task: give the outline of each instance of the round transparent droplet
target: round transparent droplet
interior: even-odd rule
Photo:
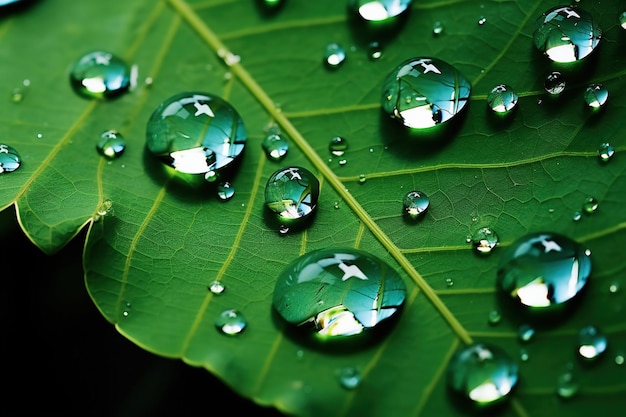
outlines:
[[[573,397],[577,394],[579,389],[579,385],[573,372],[568,370],[560,374],[557,379],[557,383],[556,392],[559,397],[564,399],[568,399]]]
[[[495,231],[488,227],[484,227],[479,229],[471,236],[471,240],[474,251],[478,254],[482,255],[486,255],[490,254],[499,242],[499,236]]]
[[[289,149],[289,145],[285,137],[278,133],[270,133],[264,138],[262,143],[262,147],[267,157],[271,160],[275,161],[279,161],[283,159],[287,154]]]
[[[418,190],[414,190],[409,192],[404,196],[403,201],[403,211],[405,215],[412,219],[420,218],[423,214],[428,209],[430,204],[430,200],[426,194]]]
[[[215,325],[218,330],[222,333],[228,335],[235,335],[239,334],[244,331],[248,323],[242,313],[234,309],[229,309],[222,312],[215,321]]]
[[[585,90],[584,95],[584,99],[587,106],[593,109],[599,109],[603,107],[606,103],[609,97],[609,93],[607,89],[601,84],[596,83],[588,86]]]
[[[482,16],[480,17],[479,18],[477,22],[479,26],[483,26],[487,21],[486,17]]]
[[[505,84],[499,84],[491,90],[487,97],[487,102],[490,109],[494,112],[500,114],[509,114],[516,106],[519,98],[516,92],[509,86]]]
[[[559,63],[575,62],[583,59],[593,52],[600,42],[602,35],[602,31],[591,14],[577,7],[567,6],[557,6],[546,11],[536,20],[533,33],[533,39],[535,47],[552,61]]]
[[[348,4],[351,10],[360,18],[368,22],[373,22],[386,23],[394,21],[408,10],[413,0],[349,0]]]
[[[443,23],[439,21],[435,21],[433,25],[432,34],[436,37],[442,34],[444,29]]]
[[[584,288],[588,280],[591,270],[591,261],[589,253],[580,244],[566,236],[557,233],[545,232],[538,232],[529,234],[518,239],[505,249],[501,256],[497,269],[497,286],[503,293],[523,306],[544,311],[549,311],[575,298]]]
[[[529,342],[533,337],[535,333],[535,329],[531,326],[528,324],[523,324],[518,327],[518,338],[520,342]]]
[[[123,136],[118,131],[114,130],[105,130],[100,136],[96,144],[96,148],[99,153],[109,159],[114,159],[122,155],[126,148],[126,142]]]
[[[579,211],[575,211],[573,214],[572,220],[577,222],[577,221],[581,220],[582,216],[582,213]]]
[[[613,281],[609,286],[609,292],[613,294],[618,292],[620,289],[620,283],[617,281]]]
[[[216,174],[234,165],[242,155],[246,144],[247,136],[243,121],[237,111],[224,99],[207,93],[197,92],[183,92],[175,95],[162,102],[153,112],[147,124],[147,150],[166,165],[181,173],[206,175],[210,172]]]
[[[449,362],[447,370],[447,382],[450,389],[461,397],[479,406],[489,406],[503,401],[509,397],[518,380],[518,366],[500,347],[482,343],[475,343],[456,352]]]
[[[405,126],[414,129],[426,129],[450,121],[463,110],[468,102],[471,90],[471,84],[458,70],[445,62],[435,58],[410,58],[399,65],[384,79],[381,98],[382,108],[391,118],[397,120]]]
[[[452,287],[454,284],[454,282],[452,278],[446,278],[445,281],[447,287]]]
[[[615,364],[620,366],[624,364],[625,362],[625,356],[623,353],[619,353],[615,356],[614,360]]]
[[[379,59],[381,58],[383,53],[383,49],[381,43],[377,41],[373,41],[368,44],[368,48],[367,50],[369,59],[374,61]]]
[[[341,66],[344,62],[346,58],[346,51],[342,46],[335,42],[329,44],[325,47],[324,60],[326,66],[331,69],[335,69]]]
[[[527,362],[529,359],[529,354],[527,350],[523,348],[521,349],[520,350],[520,360],[523,362]]]
[[[217,185],[217,195],[219,199],[223,201],[227,201],[231,199],[234,195],[235,194],[235,190],[233,186],[230,182],[226,181],[222,182]]]
[[[223,283],[219,280],[214,280],[209,284],[208,288],[210,292],[216,295],[222,294],[225,290],[225,287]]]
[[[21,165],[21,158],[19,154],[16,149],[9,145],[5,144],[0,144],[0,174],[10,173],[18,169]]]
[[[398,313],[405,302],[406,294],[406,287],[400,275],[386,263],[375,256],[363,251],[351,248],[326,248],[309,252],[295,259],[282,271],[276,283],[273,298],[273,306],[278,313],[287,323],[301,329],[321,341],[350,339],[350,336],[372,333],[372,330]]]
[[[359,177],[359,182],[360,184],[364,184],[367,180],[367,178],[365,174],[360,174]]]
[[[566,85],[565,79],[561,73],[557,71],[554,71],[547,75],[544,81],[544,87],[545,91],[552,95],[558,95],[562,93],[565,89]]]
[[[607,345],[607,340],[606,335],[594,326],[590,325],[580,329],[578,335],[578,353],[580,357],[586,360],[595,360],[606,351]]]
[[[112,200],[108,199],[105,199],[101,204],[96,212],[92,217],[93,222],[97,222],[103,219],[104,217],[113,215],[114,212]]]
[[[606,142],[601,144],[598,150],[598,156],[601,162],[607,162],[614,156],[615,152],[615,148],[614,146]]]
[[[361,381],[361,374],[359,370],[353,367],[344,367],[339,372],[339,382],[342,387],[346,389],[351,390],[357,388]]]
[[[131,83],[131,71],[129,65],[120,58],[110,52],[102,51],[94,51],[81,56],[73,65],[70,72],[70,82],[74,91],[83,97],[99,99],[111,99],[119,97],[129,90]]]
[[[591,214],[596,212],[599,206],[599,204],[597,200],[593,197],[587,197],[584,202],[583,205],[583,211],[588,214]]]
[[[499,311],[497,310],[491,310],[488,314],[488,324],[493,326],[499,324],[501,321],[502,317]]]
[[[294,166],[280,169],[274,172],[268,179],[265,188],[265,204],[268,209],[275,214],[279,222],[289,224],[309,217],[316,211],[319,195],[319,191],[320,185],[318,180],[311,172],[304,168]]]
[[[338,136],[334,136],[330,141],[329,146],[329,150],[332,155],[337,156],[343,156],[348,148],[348,141],[344,137]]]

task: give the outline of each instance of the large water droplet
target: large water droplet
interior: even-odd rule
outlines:
[[[319,195],[319,191],[320,185],[318,180],[311,172],[304,168],[300,167],[288,167],[277,170],[269,177],[265,187],[265,204],[276,216],[280,223],[290,224],[311,216],[316,211]]]
[[[606,142],[601,144],[598,150],[598,155],[601,162],[607,162],[612,158],[615,153],[615,147],[610,144]]]
[[[521,305],[546,311],[562,305],[577,296],[586,285],[591,269],[591,262],[589,254],[580,244],[566,236],[555,233],[532,233],[517,240],[505,249],[500,259],[497,270],[497,285],[503,293],[518,301]]]
[[[462,111],[468,102],[471,90],[471,86],[468,80],[455,68],[445,62],[435,58],[411,58],[398,65],[384,80],[381,100],[383,109],[390,117],[399,121],[404,125],[410,128],[421,129],[429,128],[449,121]]]
[[[490,254],[499,242],[499,236],[495,231],[488,227],[484,227],[479,229],[472,235],[471,240],[473,247],[475,252],[481,255],[485,255]]]
[[[21,165],[21,159],[19,154],[16,149],[8,145],[4,144],[0,144],[0,174],[13,172],[18,169]]]
[[[583,358],[587,360],[595,360],[603,353],[604,353],[607,347],[607,339],[605,335],[594,326],[590,325],[580,328],[578,335],[578,354]]]
[[[346,51],[342,46],[334,42],[327,45],[325,49],[324,58],[324,62],[327,67],[331,69],[335,69],[341,66],[344,62],[346,58]]]
[[[585,90],[584,95],[585,104],[593,109],[599,109],[603,107],[606,103],[608,99],[609,93],[607,89],[601,84],[590,84]]]
[[[229,309],[222,312],[215,321],[215,325],[218,330],[224,334],[229,335],[236,335],[241,333],[247,327],[247,322],[245,318],[242,313],[234,309]]]
[[[412,0],[350,0],[348,6],[362,19],[369,22],[375,22],[386,23],[395,20],[409,9]]]
[[[403,305],[406,297],[406,287],[401,277],[390,266],[380,259],[366,252],[351,248],[328,248],[309,252],[292,261],[281,273],[276,283],[273,299],[273,306],[286,322],[299,328],[319,341],[343,340],[348,336],[373,333],[372,330],[397,313]]]
[[[96,144],[96,148],[99,153],[109,159],[113,159],[118,157],[122,155],[126,148],[126,143],[124,138],[118,131],[114,130],[106,130],[101,134],[99,139]]]
[[[474,404],[483,407],[499,403],[507,398],[517,383],[518,379],[518,366],[501,348],[482,343],[477,343],[466,347],[455,353],[448,365],[447,374],[447,382],[452,391],[462,398],[470,401]]]
[[[487,102],[490,109],[499,114],[509,114],[516,106],[519,98],[516,92],[509,86],[505,84],[499,84],[491,90],[487,97]]]
[[[557,6],[546,11],[536,20],[533,38],[536,48],[554,62],[563,63],[573,62],[581,60],[588,56],[598,45],[602,36],[602,31],[589,13],[577,7],[567,6]]]
[[[554,71],[547,75],[544,81],[544,87],[545,91],[554,96],[561,94],[565,90],[566,84],[565,80],[562,74],[558,71]]]
[[[404,196],[403,201],[403,211],[405,215],[412,219],[416,219],[421,217],[423,213],[427,210],[430,204],[430,200],[426,194],[418,190],[414,190],[409,192]]]
[[[217,174],[238,161],[244,150],[247,138],[246,131],[242,119],[234,108],[226,101],[219,97],[210,94],[198,92],[183,92],[168,98],[155,109],[147,124],[147,148],[156,157],[166,165],[182,173],[206,175],[211,172]]]
[[[102,99],[112,99],[120,96],[129,90],[131,82],[131,73],[130,68],[126,62],[112,53],[104,51],[94,51],[80,57],[77,62],[73,64],[70,73],[70,83],[75,92],[82,96],[89,98]]]
[[[265,152],[267,157],[271,160],[276,161],[282,160],[287,154],[289,149],[289,145],[285,137],[281,133],[270,132],[263,140],[262,147]]]

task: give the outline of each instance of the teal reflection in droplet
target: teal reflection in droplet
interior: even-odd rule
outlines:
[[[489,93],[487,97],[487,102],[490,109],[495,113],[504,115],[509,113],[516,107],[518,100],[518,95],[511,87],[505,84],[498,84]]]
[[[96,144],[96,148],[99,153],[109,159],[114,159],[122,155],[126,148],[126,142],[123,136],[118,131],[114,130],[105,130],[100,136]]]
[[[269,177],[265,187],[265,204],[268,209],[275,214],[279,222],[287,224],[299,221],[311,216],[316,211],[319,195],[319,191],[320,185],[318,179],[311,172],[303,167],[290,167],[282,168],[276,171]]]
[[[9,173],[14,171],[18,169],[21,165],[21,158],[19,154],[15,148],[6,144],[0,144],[0,174]]]
[[[578,353],[580,357],[586,360],[595,360],[607,350],[607,340],[606,335],[595,326],[589,325],[580,329],[578,335]]]
[[[126,62],[112,53],[104,51],[94,51],[81,56],[73,65],[70,72],[70,82],[72,87],[76,93],[87,98],[104,99],[111,99],[119,97],[129,90],[131,83],[131,73],[130,68]]]
[[[609,95],[608,89],[601,84],[595,83],[590,85],[585,89],[584,96],[584,100],[587,106],[593,109],[599,109],[603,107],[606,103],[608,99]]]

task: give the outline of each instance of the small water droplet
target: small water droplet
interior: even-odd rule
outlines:
[[[480,406],[489,406],[504,401],[509,395],[518,382],[518,366],[501,348],[483,343],[475,343],[456,352],[449,362],[447,370],[447,382],[452,391],[462,398],[469,400]]]
[[[220,175],[216,172],[211,170],[211,171],[206,172],[204,175],[204,180],[207,182],[211,183],[215,183],[220,177]]]
[[[609,286],[609,292],[612,293],[616,293],[619,291],[620,287],[620,283],[616,281],[614,282],[612,282]]]
[[[348,6],[352,9],[355,14],[366,22],[391,23],[397,20],[402,15],[408,11],[412,0],[349,0]]]
[[[615,356],[614,361],[616,365],[623,365],[625,362],[625,358],[624,354],[620,353]]]
[[[359,177],[359,182],[360,184],[364,184],[365,183],[367,179],[365,174],[360,174]]]
[[[573,221],[577,222],[577,221],[581,220],[582,216],[582,213],[579,211],[575,211],[573,214]]]
[[[105,199],[98,208],[95,214],[93,215],[92,219],[95,223],[96,222],[100,221],[103,217],[111,215],[114,213],[112,200],[108,199]]]
[[[324,59],[324,63],[328,69],[335,69],[341,66],[345,62],[346,58],[346,51],[342,46],[337,43],[333,42],[328,44],[325,48]]]
[[[591,269],[591,260],[582,246],[568,237],[560,234],[547,232],[537,232],[529,234],[518,239],[505,249],[500,259],[497,269],[497,285],[503,293],[523,306],[544,311],[548,311],[562,305],[577,296],[586,285]]]
[[[371,41],[368,45],[368,56],[370,60],[375,61],[381,58],[383,53],[383,49],[381,43],[377,41]]]
[[[290,224],[312,216],[316,210],[318,201],[320,185],[318,180],[311,172],[304,168],[293,166],[280,169],[276,171],[269,177],[265,187],[265,205],[276,217],[281,224]]]
[[[226,181],[219,183],[217,187],[217,195],[219,199],[223,201],[227,201],[231,199],[234,195],[235,194],[235,190],[231,183],[227,181]]]
[[[609,93],[607,89],[601,84],[591,84],[586,88],[583,96],[585,102],[587,106],[595,110],[602,108],[606,103],[609,97]]]
[[[620,14],[619,19],[619,21],[621,28],[626,30],[626,11],[624,11]]]
[[[339,209],[340,205],[339,206],[339,202],[335,201],[333,206],[334,206],[335,209]]]
[[[21,158],[19,154],[16,149],[9,145],[5,144],[0,144],[0,174],[4,174],[8,173],[13,172],[18,169],[21,165]]]
[[[520,342],[529,342],[533,337],[535,333],[535,329],[531,326],[527,324],[523,324],[518,327],[518,338]]]
[[[219,280],[214,280],[209,284],[208,288],[210,292],[216,295],[222,294],[225,290],[225,287],[223,283]]]
[[[342,387],[346,389],[351,390],[357,388],[361,381],[361,374],[359,370],[353,367],[344,367],[339,372],[339,382]]]
[[[475,252],[481,255],[486,255],[490,254],[499,242],[499,236],[495,231],[488,227],[484,227],[479,229],[472,235],[471,239],[473,247]]]
[[[36,136],[37,139],[41,139],[43,138],[43,134],[41,133],[37,133]]]
[[[556,392],[559,397],[564,399],[568,399],[574,397],[578,392],[579,386],[575,376],[573,372],[568,370],[559,375],[557,379],[557,385]]]
[[[536,21],[534,25],[533,38],[535,47],[552,61],[559,63],[575,62],[584,59],[598,46],[602,37],[602,30],[594,20],[592,15],[578,7],[566,6],[558,6],[545,11]]]
[[[447,287],[452,287],[454,284],[454,280],[453,282],[452,278],[446,278],[445,281]]]
[[[615,153],[615,149],[614,146],[606,142],[601,144],[598,150],[598,156],[601,162],[607,162],[613,157]]]
[[[545,91],[552,95],[556,96],[560,94],[564,91],[566,86],[566,82],[562,74],[557,71],[553,71],[547,75],[544,81],[544,87]]]
[[[340,159],[338,162],[340,166],[345,166],[347,164],[347,160],[345,159]]]
[[[423,213],[428,209],[430,204],[430,200],[425,193],[417,190],[414,190],[409,192],[404,196],[403,201],[403,211],[405,215],[412,219],[416,219],[422,217]]]
[[[289,231],[290,230],[288,226],[284,225],[281,224],[279,227],[279,234],[283,236],[287,235]]]
[[[131,82],[130,68],[126,62],[112,53],[104,51],[94,51],[81,56],[73,65],[70,72],[70,82],[73,89],[76,93],[86,98],[105,99],[112,99],[120,96],[129,91]]]
[[[220,314],[216,320],[215,325],[218,330],[222,333],[228,335],[237,335],[243,332],[247,325],[247,322],[245,318],[242,313],[234,309],[229,309],[224,311]]]
[[[348,148],[348,141],[343,137],[339,136],[335,136],[330,140],[329,145],[329,150],[332,155],[337,156],[343,156]]]
[[[18,103],[22,102],[30,85],[30,80],[26,79],[22,81],[22,85],[17,87],[13,89],[11,96],[11,100],[15,103]]]
[[[527,350],[523,348],[521,349],[520,350],[520,360],[523,362],[527,362],[529,359],[529,354]]]
[[[477,22],[479,26],[483,26],[487,21],[486,17],[482,16],[478,19],[478,21]]]
[[[506,114],[510,114],[513,109],[515,109],[518,102],[518,95],[511,87],[505,84],[499,84],[494,87],[487,96],[487,102],[489,107],[493,112],[504,115]]]
[[[587,197],[584,202],[583,205],[583,211],[588,214],[591,214],[597,211],[599,204],[597,200],[593,197]]]
[[[493,326],[499,324],[501,321],[502,317],[499,311],[495,310],[491,310],[488,314],[488,324]]]
[[[124,317],[128,317],[132,308],[131,302],[125,301],[123,304],[124,310],[123,308],[122,315]]]
[[[266,135],[262,143],[262,147],[265,152],[267,157],[271,160],[275,161],[279,161],[283,159],[287,154],[289,149],[289,145],[286,139],[282,134],[278,133],[270,133]]]
[[[435,21],[433,25],[432,34],[436,37],[442,34],[444,29],[444,27],[441,21]]]
[[[588,325],[580,329],[578,335],[578,352],[581,358],[588,360],[595,360],[603,353],[604,353],[607,347],[607,338],[599,329],[592,325]]]
[[[118,131],[114,130],[105,130],[100,136],[96,144],[96,148],[99,153],[103,156],[109,159],[114,159],[122,155],[126,148],[126,143],[124,137]]]

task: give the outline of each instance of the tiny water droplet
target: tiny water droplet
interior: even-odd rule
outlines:
[[[339,163],[340,166],[345,166],[347,164],[347,160],[345,159],[340,159],[338,163]]]
[[[521,349],[520,350],[520,360],[523,362],[527,362],[529,359],[529,354],[527,350],[523,348]]]
[[[218,184],[217,189],[217,195],[219,199],[223,201],[227,201],[231,199],[234,195],[235,194],[235,190],[231,183],[227,181]]]
[[[579,211],[575,211],[573,214],[573,221],[577,222],[577,221],[581,220],[582,216],[582,213]]]
[[[122,312],[122,316],[124,317],[128,317],[130,314],[131,309],[132,307],[130,302],[126,301],[125,301],[123,306],[124,308]]]
[[[598,156],[601,162],[607,162],[613,157],[615,153],[615,149],[614,146],[606,142],[601,144],[598,150]]]
[[[348,141],[344,137],[338,136],[334,136],[330,141],[329,146],[329,150],[332,155],[337,156],[343,156],[348,148]]]
[[[481,255],[486,255],[490,254],[499,242],[499,236],[495,231],[488,227],[484,227],[479,229],[472,235],[471,239],[473,247],[475,252]]]
[[[361,381],[361,374],[359,370],[353,367],[344,367],[339,372],[339,382],[342,387],[346,389],[351,390],[357,388]]]
[[[486,17],[482,16],[478,19],[478,21],[477,22],[479,26],[483,26],[487,21]]]
[[[112,200],[106,198],[98,208],[96,213],[93,215],[92,219],[95,223],[96,222],[100,221],[103,217],[110,215],[114,213]]]
[[[444,29],[444,27],[441,21],[435,21],[433,25],[432,34],[436,37],[442,34]]]
[[[204,180],[207,182],[211,183],[215,183],[220,177],[220,176],[217,172],[210,170],[211,171],[207,171],[204,175]]]
[[[425,193],[417,190],[414,190],[409,192],[404,196],[403,201],[403,211],[405,215],[412,219],[420,218],[423,214],[428,209],[430,204],[430,200]]]
[[[593,197],[587,197],[584,202],[583,205],[583,211],[586,213],[590,214],[594,213],[598,209],[599,205],[598,201]]]
[[[557,71],[553,71],[547,75],[544,81],[544,87],[545,91],[552,95],[556,96],[560,94],[564,91],[566,86],[566,82],[562,74]]]
[[[493,326],[499,324],[501,321],[502,317],[499,311],[497,310],[491,310],[488,314],[488,324]]]
[[[602,37],[602,30],[594,20],[592,15],[578,7],[568,6],[557,6],[546,11],[534,22],[533,41],[536,48],[553,62],[564,63],[579,61],[588,56],[598,45]]]
[[[43,134],[41,133],[37,133],[36,135],[37,139],[41,139],[43,138]]]
[[[5,144],[0,144],[0,174],[4,174],[8,173],[13,172],[18,169],[21,165],[21,158],[19,154],[16,149],[9,145]]]
[[[103,156],[109,159],[114,159],[122,155],[126,148],[126,142],[123,136],[118,131],[114,130],[105,130],[100,136],[96,144],[96,148],[99,153]]]
[[[609,95],[607,88],[602,85],[603,84],[592,84],[586,87],[583,97],[585,102],[587,106],[595,110],[602,108],[606,103],[608,99]]]
[[[607,338],[599,329],[592,325],[588,325],[580,329],[578,335],[578,352],[581,358],[588,360],[595,360],[603,353],[604,353],[607,347]]]
[[[237,335],[243,332],[247,325],[247,322],[245,318],[242,313],[234,309],[229,309],[224,311],[220,314],[216,320],[215,325],[218,330],[222,333],[226,335]]]
[[[30,85],[30,80],[26,79],[22,81],[22,85],[17,87],[13,89],[11,96],[12,101],[15,103],[19,103],[23,100]]]
[[[268,179],[265,188],[265,205],[276,217],[281,224],[289,224],[309,217],[316,211],[319,195],[320,184],[317,178],[307,169],[300,167],[293,166],[279,169],[272,174]]]
[[[375,61],[381,58],[383,53],[383,49],[381,43],[377,41],[371,41],[368,45],[368,56],[370,60]]]
[[[223,283],[219,280],[214,280],[209,284],[208,288],[210,292],[216,295],[222,294],[225,290],[225,287]]]
[[[360,184],[364,184],[365,183],[367,179],[365,174],[360,174],[359,177],[359,182]]]
[[[531,326],[527,324],[523,324],[518,327],[518,338],[520,342],[529,342],[533,337],[535,333],[535,329]]]
[[[496,113],[504,115],[506,114],[510,114],[512,110],[516,107],[519,98],[516,92],[509,86],[505,84],[499,84],[494,87],[487,96],[487,102],[491,110]]]
[[[579,387],[578,383],[575,376],[573,372],[568,370],[560,374],[557,379],[557,383],[556,392],[559,397],[564,399],[568,399],[573,397],[577,394]]]
[[[401,15],[407,12],[412,1],[413,0],[349,0],[348,6],[352,9],[355,14],[362,19],[367,22],[390,23],[397,20]]]
[[[619,291],[620,287],[620,283],[616,281],[614,282],[612,282],[609,286],[609,292],[612,293],[616,293]]]
[[[325,48],[324,59],[324,63],[326,67],[331,69],[335,69],[341,66],[344,62],[346,58],[346,51],[342,46],[337,43],[333,42],[328,44]]]
[[[338,202],[336,201],[335,201],[333,206],[334,206],[335,209],[339,209],[339,207],[340,207]]]
[[[76,93],[86,98],[105,99],[111,99],[116,98],[129,91],[131,80],[130,68],[126,62],[112,53],[104,51],[94,51],[81,56],[72,66],[70,73],[70,82],[73,89]]]
[[[263,140],[262,147],[267,157],[271,160],[275,161],[279,161],[283,159],[287,154],[289,149],[289,145],[286,139],[282,134],[278,133],[269,133]]]
[[[288,226],[284,225],[280,225],[278,230],[280,235],[284,236],[288,234],[289,230],[290,230]]]
[[[454,284],[454,280],[453,282],[452,278],[446,278],[445,281],[447,287],[452,287]]]
[[[615,356],[614,361],[616,365],[620,365],[620,366],[624,364],[625,360],[625,355],[620,353]]]

